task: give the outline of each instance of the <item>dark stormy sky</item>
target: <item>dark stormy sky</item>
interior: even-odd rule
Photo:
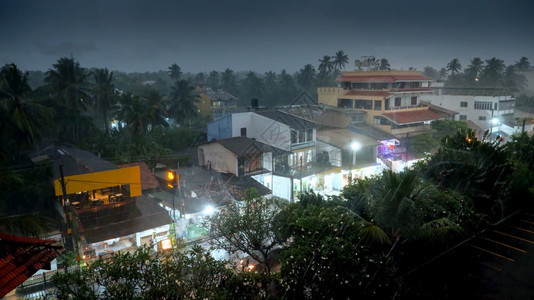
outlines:
[[[73,55],[84,67],[105,67],[128,72],[165,70],[175,62],[186,72],[232,69],[236,71],[251,70],[262,72],[270,70],[296,72],[308,62],[317,67],[319,58],[343,50],[350,58],[348,69],[353,69],[354,60],[366,55],[388,58],[392,67],[398,69],[412,67],[420,69],[428,65],[439,69],[453,58],[459,58],[464,67],[475,55],[485,59],[497,56],[510,65],[525,55],[534,63],[534,0],[528,0],[314,0],[163,0],[90,0],[0,0],[0,65],[13,62],[24,70],[48,70],[60,57]]]

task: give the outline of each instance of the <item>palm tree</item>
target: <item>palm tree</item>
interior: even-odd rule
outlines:
[[[438,71],[432,67],[431,66],[428,66],[424,67],[423,75],[425,76],[433,79],[436,80],[438,79]]]
[[[458,59],[457,58],[453,58],[448,64],[447,63],[446,70],[451,72],[451,76],[455,76],[456,75],[461,71],[462,67]]]
[[[510,65],[506,67],[506,68],[503,75],[503,82],[504,86],[514,91],[519,91],[524,90],[525,87],[527,82],[526,78],[524,75],[517,72],[517,65]]]
[[[324,55],[322,59],[318,59],[320,63],[318,68],[319,72],[327,73],[331,73],[333,71],[334,67],[332,60],[331,62],[331,57],[327,55]]]
[[[76,112],[85,111],[87,108],[86,104],[89,99],[88,94],[89,88],[88,75],[89,75],[86,69],[81,67],[79,63],[72,58],[61,57],[53,67],[53,69],[49,69],[46,73],[45,81],[52,87],[55,96],[64,102],[69,109]]]
[[[168,112],[170,118],[174,119],[178,123],[183,125],[188,120],[198,115],[198,110],[196,104],[199,100],[199,95],[194,92],[194,87],[190,85],[187,80],[180,80],[175,82],[174,86],[171,87],[170,100],[170,104]]]
[[[481,73],[483,69],[483,61],[478,57],[474,57],[471,61],[470,65],[468,65],[464,72],[466,77],[467,84],[470,85],[476,84],[480,78],[479,78]]]
[[[502,85],[502,76],[505,69],[504,61],[496,58],[492,58],[486,61],[486,65],[484,68],[481,76],[485,85],[494,87],[492,86]]]
[[[40,139],[40,132],[51,118],[53,113],[50,109],[32,100],[32,91],[28,83],[28,73],[22,73],[15,64],[4,65],[0,72],[0,151],[2,155],[6,155],[9,147],[17,156],[20,149],[26,146],[30,146]]]
[[[114,88],[112,83],[113,77],[113,72],[109,72],[108,68],[101,68],[93,71],[93,75],[95,83],[93,87],[93,102],[96,110],[102,119],[104,123],[105,129],[105,133],[108,134],[109,132],[109,127],[108,114],[109,110],[113,107],[116,101],[116,96],[114,93]]]
[[[49,85],[52,90],[52,96],[61,101],[66,109],[66,114],[64,117],[63,129],[67,134],[67,128],[72,127],[72,137],[75,142],[79,140],[81,113],[86,110],[90,99],[88,95],[89,88],[88,73],[85,68],[82,68],[79,63],[72,58],[61,57],[53,66],[53,69],[49,69],[46,73],[45,82]]]
[[[149,117],[151,127],[153,128],[156,126],[168,127],[168,124],[166,120],[167,114],[165,106],[166,106],[165,101],[164,103],[163,97],[157,90],[153,89],[148,89],[145,93],[142,99],[145,103],[147,109],[147,113]]]
[[[208,77],[207,80],[208,85],[213,89],[218,89],[220,86],[220,79],[219,72],[218,72],[214,70],[210,72]]]
[[[178,80],[180,79],[182,75],[181,69],[177,64],[172,64],[168,69],[170,70],[168,71],[170,78],[174,80]]]
[[[442,237],[460,232],[462,228],[448,217],[455,217],[433,212],[432,201],[438,201],[434,192],[438,190],[436,186],[424,184],[415,171],[409,171],[398,173],[388,170],[383,173],[381,178],[376,181],[372,188],[364,183],[359,187],[361,196],[367,204],[369,215],[362,219],[362,230],[360,234],[364,240],[374,243],[391,245],[388,255],[403,241],[408,240],[427,239],[438,233]],[[445,201],[455,201],[456,195]]]
[[[146,104],[140,97],[134,96],[130,93],[125,93],[121,98],[119,108],[117,112],[117,116],[120,121],[125,123],[125,127],[130,130],[131,135],[134,136],[146,133],[149,124],[151,123],[152,119],[150,115]]]
[[[530,68],[530,63],[528,58],[526,57],[521,57],[521,59],[515,64],[517,68],[518,71],[528,71]]]
[[[236,78],[232,70],[228,68],[222,73],[222,79],[221,77],[222,85],[223,89],[233,94],[236,90]]]
[[[250,99],[255,98],[261,98],[263,95],[264,86],[263,79],[257,75],[254,71],[249,71],[246,75],[246,76],[241,82],[242,86],[245,91],[245,96]]]
[[[349,59],[347,55],[341,50],[338,50],[333,58],[333,62],[332,63],[334,68],[338,70],[339,72],[342,68],[343,70],[345,66],[349,61]]]
[[[388,60],[384,58],[380,59],[379,71],[380,70],[390,70],[390,65]]]
[[[0,231],[6,233],[27,236],[42,236],[53,231],[52,220],[40,214],[36,213],[27,214],[8,216],[4,216],[0,215]]]
[[[316,72],[314,67],[310,64],[306,64],[303,69],[300,69],[300,70],[296,77],[297,77],[297,83],[306,90],[310,90],[313,88],[316,78]]]

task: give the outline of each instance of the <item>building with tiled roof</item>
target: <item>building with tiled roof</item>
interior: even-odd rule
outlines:
[[[135,162],[137,163],[122,164],[117,166],[120,168],[125,168],[138,166],[140,168],[141,184],[141,188],[142,192],[151,191],[160,187],[158,181],[155,176],[151,171],[146,163],[142,162]]]
[[[63,247],[56,241],[52,240],[45,240],[38,238],[13,235],[2,233],[0,231],[0,298],[5,296],[25,281],[39,270],[50,263],[54,259],[63,251]]]
[[[242,136],[238,137],[233,137],[215,140],[198,146],[199,158],[199,165],[214,170],[225,173],[230,173],[238,176],[249,175],[268,172],[272,170],[272,161],[274,156],[286,154],[291,152],[272,146],[268,145],[251,138]]]
[[[226,115],[231,114],[237,112],[237,106],[238,98],[226,91],[221,89],[201,88],[196,91],[199,93],[199,100],[196,104],[199,114],[207,116],[211,116],[214,120],[218,119]]]
[[[366,123],[388,133],[398,137],[425,132],[431,130],[430,123],[435,120],[453,118],[454,112],[447,113],[443,110],[437,111],[420,100],[423,95],[432,94],[433,90],[430,84],[432,80],[424,76],[418,71],[389,71],[365,71],[345,72],[336,80],[340,83],[338,87],[325,87],[318,88],[318,99],[320,104],[351,110],[358,110],[366,113],[365,119]]]

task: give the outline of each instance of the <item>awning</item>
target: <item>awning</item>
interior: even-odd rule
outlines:
[[[438,114],[427,109],[428,110],[418,110],[402,111],[398,111],[383,113],[382,116],[394,123],[398,125],[402,125],[409,124],[418,123],[435,120],[444,119],[446,118],[439,114]]]
[[[122,185],[130,185],[130,195],[132,197],[141,195],[141,187],[140,166],[135,166],[122,169],[111,170],[70,176],[64,176],[65,184],[66,194],[72,194],[85,191],[89,191]],[[60,179],[56,179],[54,182],[55,192],[56,196],[63,196]]]

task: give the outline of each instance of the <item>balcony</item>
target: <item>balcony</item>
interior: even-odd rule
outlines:
[[[286,177],[301,178],[341,168],[341,151],[337,149],[329,151],[316,151],[315,148],[312,152],[313,160],[299,164],[289,165],[290,156],[294,156],[298,154],[292,154],[288,156],[279,156],[275,158],[275,164],[273,174],[276,175]],[[294,160],[300,161],[295,158]]]

